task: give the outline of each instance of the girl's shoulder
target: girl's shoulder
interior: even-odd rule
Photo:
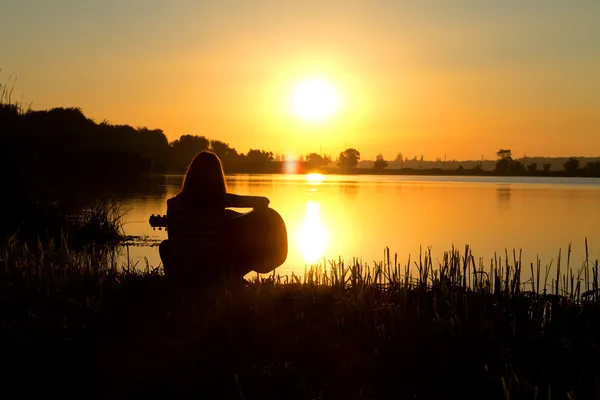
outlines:
[[[167,209],[182,209],[191,208],[195,209],[202,208],[212,208],[224,206],[225,200],[224,196],[208,196],[197,198],[196,197],[192,198],[189,196],[179,193],[179,194],[167,200]]]
[[[178,208],[187,205],[189,202],[181,193],[177,195],[168,199],[167,202],[167,208]]]

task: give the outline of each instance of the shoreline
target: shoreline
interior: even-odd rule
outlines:
[[[224,172],[228,175],[238,174],[243,175],[305,175],[315,173],[326,175],[361,175],[384,176],[440,176],[445,177],[449,176],[454,177],[500,177],[513,178],[526,177],[549,178],[590,178],[588,179],[600,178],[600,176],[592,176],[567,174],[560,171],[552,171],[547,173],[527,174],[498,174],[491,171],[475,172],[465,170],[462,174],[452,170],[441,170],[435,169],[429,170],[399,169],[395,169],[379,171],[374,171],[369,168],[356,168],[350,171],[346,171],[336,168],[325,169],[321,168],[311,169],[309,168],[297,170],[293,172],[286,171],[280,168],[272,169],[268,167],[263,170],[227,170]],[[143,175],[148,177],[169,175],[174,176],[181,176],[185,175],[185,171],[167,171],[164,173],[147,173]]]

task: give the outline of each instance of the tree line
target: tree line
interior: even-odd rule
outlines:
[[[253,148],[244,154],[222,141],[186,134],[170,143],[162,130],[114,124],[104,121],[98,123],[86,117],[79,108],[57,108],[40,111],[27,110],[19,104],[9,101],[0,84],[0,177],[3,187],[3,203],[7,214],[0,232],[13,232],[22,220],[43,221],[40,230],[47,226],[48,218],[37,218],[41,215],[65,215],[81,209],[82,203],[91,198],[108,196],[113,198],[145,182],[151,174],[183,173],[194,155],[203,150],[212,150],[220,157],[227,172],[272,172],[273,153]]]
[[[22,177],[36,175],[39,180],[73,180],[107,178],[111,180],[127,179],[145,173],[182,173],[194,155],[203,150],[212,150],[220,157],[226,170],[233,172],[238,170],[253,171],[273,160],[273,152],[251,148],[245,155],[226,143],[201,136],[186,134],[169,143],[162,130],[111,124],[106,121],[98,123],[86,117],[79,108],[56,108],[44,111],[32,111],[22,112],[12,104],[0,104],[0,156],[3,174]]]
[[[536,175],[541,172],[546,173],[550,172],[551,166],[548,162],[541,165],[535,162],[528,164],[513,159],[511,149],[499,149],[496,154],[497,158],[495,165],[494,172],[501,175]],[[571,157],[564,161],[562,175],[569,176],[581,176],[600,177],[600,161],[588,161],[584,166],[580,166],[580,160],[575,157]]]
[[[57,183],[80,187],[87,184],[95,186],[104,181],[113,186],[148,173],[183,173],[193,156],[203,150],[211,150],[219,156],[226,172],[259,173],[277,173],[283,171],[282,164],[287,162],[284,157],[269,151],[258,149],[250,149],[244,154],[225,142],[197,135],[185,134],[170,143],[162,130],[111,124],[105,121],[98,123],[86,117],[79,108],[58,108],[42,111],[24,111],[15,104],[4,102],[0,100],[0,174],[4,182],[17,191],[28,193]],[[549,164],[526,163],[513,159],[511,149],[499,149],[493,171],[484,171],[483,160],[470,169],[465,169],[460,165],[452,171],[435,167],[426,171],[402,167],[410,163],[400,155],[401,164],[397,159],[389,162],[379,153],[371,164],[370,172],[375,173],[392,173],[402,171],[406,173],[436,172],[466,174],[523,175],[543,175],[550,171]],[[299,172],[318,170],[326,172],[336,167],[342,172],[356,172],[361,156],[359,149],[349,148],[339,153],[334,161],[332,156],[311,153],[299,159]],[[563,176],[600,176],[600,162],[588,162],[582,166],[577,158],[570,158],[564,164]],[[413,165],[422,165],[424,161],[422,156],[420,162],[414,161]],[[389,170],[390,162],[395,168]]]
[[[453,169],[441,168],[445,163],[438,159],[435,163],[424,161],[423,156],[419,159],[408,160],[400,153],[393,162],[394,169],[383,171],[390,165],[381,154],[378,154],[374,161],[370,162],[371,167],[357,169],[360,159],[360,150],[349,148],[340,153],[335,165],[345,172],[378,173],[410,173],[486,175],[538,176],[561,176],[600,177],[600,160],[588,161],[583,164],[577,157],[569,157],[562,165],[562,170],[551,170],[551,163],[545,163],[539,164],[535,162],[527,163],[513,158],[511,149],[499,149],[496,153],[497,158],[493,165],[493,170],[484,170],[483,159],[473,163],[471,168],[464,168],[460,162],[452,161],[451,163],[459,165]],[[325,160],[313,152],[306,159],[310,167],[322,168],[330,164],[331,160]],[[423,168],[425,164],[436,165],[435,167]]]

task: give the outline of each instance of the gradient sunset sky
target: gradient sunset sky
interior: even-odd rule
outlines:
[[[388,160],[400,152],[410,157],[465,159],[494,158],[498,148],[511,148],[516,156],[600,156],[600,0],[409,1],[395,0],[333,1],[69,0],[0,0],[0,80],[5,83],[16,74],[13,97],[31,104],[33,109],[77,106],[93,120],[163,129],[170,141],[188,133],[226,141],[239,151],[258,148],[290,155],[322,151],[336,155],[346,147],[356,147],[366,160],[381,152]],[[312,76],[320,76],[338,89],[342,102],[338,115],[316,125],[291,116],[288,98],[295,83]]]

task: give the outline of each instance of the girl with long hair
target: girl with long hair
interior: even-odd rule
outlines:
[[[187,169],[180,193],[167,201],[168,240],[161,242],[159,249],[166,275],[208,283],[225,274],[239,279],[251,271],[268,272],[282,264],[287,256],[287,236],[283,219],[273,210],[268,208],[270,201],[267,197],[237,195],[228,193],[222,165],[218,157],[212,152],[204,151],[196,155]],[[252,208],[252,211],[244,214],[227,209],[228,207],[243,208]]]

